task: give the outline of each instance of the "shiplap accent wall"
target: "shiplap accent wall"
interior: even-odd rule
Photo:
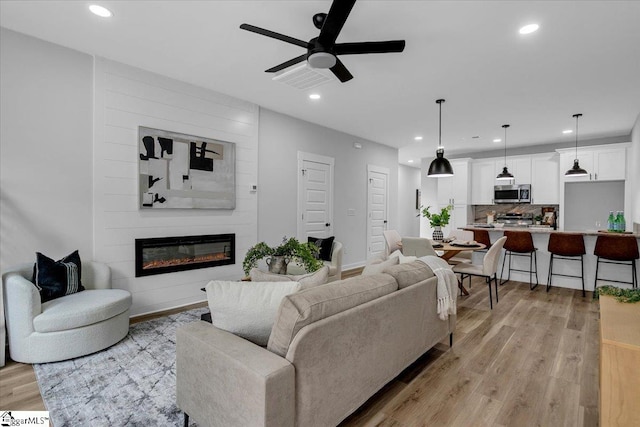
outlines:
[[[257,105],[139,69],[97,57],[95,61],[94,161],[94,259],[110,264],[114,287],[129,290],[133,296],[132,316],[185,305],[204,300],[206,296],[200,289],[210,280],[238,280],[242,275],[242,261],[248,248],[257,242],[257,194],[249,192],[250,184],[257,183],[259,109]],[[232,142],[236,143],[236,210],[139,210],[138,205],[138,125]],[[134,244],[135,238],[144,238],[219,233],[236,233],[236,264],[224,266],[136,278]]]

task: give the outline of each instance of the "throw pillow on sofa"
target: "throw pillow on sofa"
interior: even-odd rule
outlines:
[[[41,303],[86,290],[81,282],[81,260],[77,250],[57,261],[54,260],[36,251],[36,263],[34,264],[32,281],[40,293]]]
[[[307,289],[311,287],[327,283],[329,272],[329,266],[324,266],[314,272],[298,275],[282,275],[263,271],[257,268],[253,268],[250,272],[250,277],[253,282],[281,282],[292,281],[300,283],[301,289]]]
[[[375,261],[365,266],[361,274],[364,276],[377,274],[382,273],[387,268],[398,264],[399,260],[399,257],[393,257],[386,260],[375,262]]]
[[[283,298],[288,295],[297,292],[300,288],[300,283],[291,281],[281,282],[247,282],[225,281],[211,281],[205,287],[213,325],[220,329],[225,330],[261,346],[266,346],[273,326],[278,309]]]
[[[388,256],[391,258],[397,257],[399,260],[399,264],[401,264],[413,262],[417,260],[417,256],[406,256],[399,250],[397,250]]]
[[[336,236],[332,236],[327,238],[322,238],[308,237],[308,243],[314,243],[320,250],[319,255],[319,259],[326,261],[332,261],[332,256],[333,242]]]

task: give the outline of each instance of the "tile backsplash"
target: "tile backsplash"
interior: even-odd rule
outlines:
[[[541,215],[542,209],[544,207],[554,207],[557,214],[559,211],[559,205],[546,205],[524,204],[496,204],[494,205],[476,205],[472,206],[473,212],[474,222],[479,223],[485,223],[487,220],[487,215],[493,213],[497,214],[511,212],[526,213],[530,213],[534,215]]]

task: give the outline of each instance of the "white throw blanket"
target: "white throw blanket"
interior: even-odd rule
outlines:
[[[437,279],[437,312],[442,320],[448,319],[449,314],[456,314],[457,279],[450,265],[444,260],[435,256],[426,256],[417,259],[432,269]]]

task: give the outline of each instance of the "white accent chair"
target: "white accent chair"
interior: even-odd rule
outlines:
[[[3,292],[10,357],[15,361],[25,363],[43,363],[59,361],[74,358],[96,352],[117,343],[129,333],[129,313],[132,300],[129,291],[111,288],[111,271],[107,265],[98,262],[84,261],[82,265],[82,283],[86,290],[42,303],[38,289],[31,281],[33,268],[33,263],[25,264],[6,270],[2,276]]]
[[[497,267],[501,251],[507,238],[503,236],[495,242],[487,252],[483,260],[483,264],[479,265],[466,263],[461,263],[453,266],[453,272],[461,275],[461,281],[463,281],[465,276],[469,276],[469,282],[471,282],[471,276],[477,276],[484,277],[488,285],[489,291],[490,307],[492,310],[492,302],[491,281],[495,281],[496,303],[498,302],[498,292]]]
[[[323,261],[323,264],[329,267],[329,275],[326,283],[341,280],[342,268],[343,246],[341,242],[334,240],[332,246],[331,261]],[[287,268],[287,275],[301,275],[306,273],[304,266],[295,262],[291,262]]]
[[[474,240],[474,235],[473,231],[455,229],[450,231],[448,238],[453,239],[459,241],[466,241],[466,242]],[[463,262],[468,263],[472,263],[472,257],[473,251],[462,251],[451,258],[447,261],[451,264],[458,264]]]

